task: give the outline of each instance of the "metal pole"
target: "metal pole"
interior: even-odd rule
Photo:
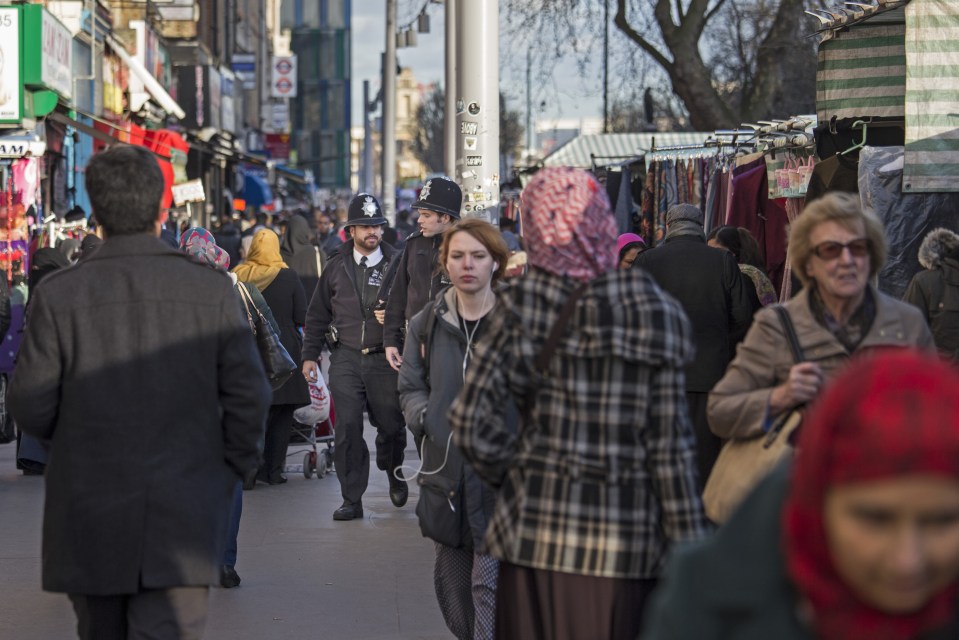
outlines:
[[[386,24],[386,43],[383,75],[383,145],[382,149],[383,163],[382,194],[381,200],[383,209],[390,226],[395,226],[396,143],[396,23],[397,19],[396,0],[386,0],[387,19]]]
[[[363,80],[363,113],[364,143],[362,160],[361,189],[367,193],[373,193],[374,188],[373,181],[373,146],[372,131],[370,121],[370,84],[369,80]]]
[[[445,95],[444,122],[444,173],[455,180],[455,170],[457,142],[456,125],[456,101],[457,97],[456,74],[456,8],[457,0],[446,0],[445,5]]]
[[[498,206],[500,197],[499,112],[498,0],[469,0],[458,5],[456,18],[457,26],[456,44],[457,50],[457,99],[464,108],[457,113],[456,177],[464,193],[463,215],[482,218],[494,223],[499,222]]]
[[[603,71],[603,108],[604,118],[603,133],[610,133],[609,103],[608,105],[609,89],[609,75],[608,71],[609,61],[609,0],[604,0],[605,9],[604,18],[604,48]]]
[[[526,111],[526,154],[527,164],[529,164],[532,153],[532,121],[531,112],[532,108],[531,89],[531,71],[532,63],[531,46],[527,51],[526,87],[527,98]]]

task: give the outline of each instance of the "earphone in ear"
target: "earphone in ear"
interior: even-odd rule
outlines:
[[[499,266],[497,262],[493,262],[492,264],[492,268],[491,273],[495,273]]]

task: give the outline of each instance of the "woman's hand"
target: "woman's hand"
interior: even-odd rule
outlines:
[[[820,391],[823,381],[822,371],[818,364],[810,362],[804,362],[792,366],[786,381],[773,389],[769,403],[770,413],[775,415],[791,409],[801,404],[808,402],[816,397]]]

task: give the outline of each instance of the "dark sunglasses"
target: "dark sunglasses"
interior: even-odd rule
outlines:
[[[823,260],[829,261],[834,260],[840,257],[844,249],[848,249],[852,256],[858,258],[864,257],[868,254],[871,244],[869,240],[865,238],[859,238],[847,243],[841,243],[833,241],[827,241],[814,246],[813,251],[816,256]]]

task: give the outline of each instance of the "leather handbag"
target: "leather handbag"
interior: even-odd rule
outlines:
[[[278,334],[256,305],[243,283],[237,283],[246,312],[248,321],[256,339],[257,346],[271,388],[275,391],[279,389],[293,376],[297,369],[296,363],[282,344]]]
[[[752,438],[732,439],[725,443],[712,469],[704,489],[703,502],[707,518],[718,524],[724,524],[740,504],[756,485],[782,460],[793,455],[792,440],[795,432],[801,425],[804,407],[800,406],[781,415],[766,433]],[[805,358],[788,313],[782,305],[775,305],[775,309],[779,316],[796,363],[804,362]]]

